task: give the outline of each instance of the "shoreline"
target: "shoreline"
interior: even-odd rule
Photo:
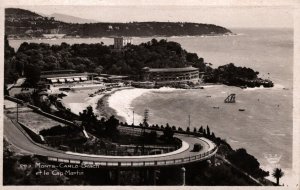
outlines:
[[[93,110],[96,115],[100,115],[101,112],[98,109],[98,104],[99,100],[100,100],[107,95],[112,93],[116,91],[117,90],[122,90],[120,89],[113,89],[109,92],[98,94],[92,97],[89,97],[89,94],[93,94],[93,93],[98,90],[96,88],[94,89],[77,89],[71,92],[69,92],[67,96],[63,98],[61,102],[65,107],[70,109],[74,114],[79,115],[79,112],[81,112],[89,106],[92,106]]]
[[[233,33],[221,33],[219,34],[211,34],[193,35],[179,35],[173,36],[175,35],[169,36],[171,35],[160,35],[142,36],[131,36],[129,37],[136,38],[163,38],[167,37],[169,38],[186,37],[215,37],[232,36],[238,36],[243,34]],[[97,39],[101,38],[112,39],[116,36],[106,36],[92,37],[88,37],[83,36],[79,37],[72,37],[54,38],[37,37],[27,38],[8,38],[8,40],[48,40],[65,39]]]
[[[149,92],[156,92],[169,93],[175,91],[179,91],[184,90],[186,89],[179,89],[167,87],[161,87],[163,88],[155,89],[133,88],[127,89],[123,89],[109,94],[109,96],[106,96],[103,102],[105,103],[105,111],[108,111],[115,114],[115,116],[122,119],[121,121],[126,122],[130,125],[133,121],[133,113],[134,109],[131,105],[134,99],[135,99]],[[137,124],[142,122],[144,116],[138,115],[135,111],[134,116],[134,123]]]
[[[149,92],[153,92],[155,89],[135,89],[141,93],[135,92],[122,91],[122,93],[118,92],[110,94],[110,96],[106,98],[106,107],[111,110],[113,110],[113,113],[120,117],[120,116],[129,124],[133,123],[132,122],[132,113],[133,109],[131,104],[134,99],[144,95],[145,94]],[[261,158],[258,156],[250,152],[248,152],[249,154],[254,156],[259,162],[261,164],[261,168],[265,170],[270,172],[270,176],[266,177],[266,179],[273,181],[274,181],[273,177],[271,176],[272,170],[273,172],[274,167],[269,167],[271,166],[267,163],[263,163]],[[270,91],[278,90],[282,90],[281,86],[276,86],[272,88],[255,88],[239,89],[239,87],[234,87],[236,88],[242,92],[249,91],[249,92],[259,90],[266,90]],[[287,168],[283,166],[280,166],[283,168],[287,175],[286,176],[282,178],[282,183],[289,184],[291,184],[290,180],[288,179],[291,175],[292,171],[291,172],[291,168]],[[135,125],[137,125],[142,121],[143,115],[139,115],[135,111],[134,119]],[[217,84],[213,84],[209,85],[205,85],[205,88],[209,88],[219,86],[228,86],[223,84],[215,85]],[[128,94],[134,94],[136,95],[126,96],[126,92]],[[244,148],[248,150],[247,146],[243,146],[239,148]],[[122,102],[115,102],[119,99]],[[161,92],[161,89],[156,89],[157,90]],[[123,102],[125,102],[125,105],[122,105]],[[231,142],[229,145],[232,147]],[[171,91],[176,90],[175,88]],[[182,89],[180,90],[184,90],[186,89]],[[114,103],[116,104],[112,104],[112,102]],[[226,140],[226,138],[224,135],[223,138],[225,137]],[[236,149],[238,148],[234,148],[234,150]]]
[[[119,91],[134,89],[130,87],[124,87],[126,88],[121,88],[113,90],[110,92],[106,94],[105,94],[97,100],[96,106],[95,108],[101,117],[103,117],[106,119],[107,119],[111,116],[114,115],[118,120],[122,122],[126,122],[126,119],[123,117],[117,114],[117,110],[109,106],[109,98],[115,93]]]
[[[99,114],[99,116],[108,119],[112,114],[121,122],[126,122],[131,125],[132,121],[132,111],[135,109],[131,105],[133,100],[149,92],[154,92],[152,91],[161,92],[165,92],[169,93],[178,90],[186,90],[184,89],[166,88],[166,87],[158,89],[148,89],[136,88],[127,87],[115,89],[105,94],[94,96],[88,103],[93,107],[95,112]],[[143,117],[135,113],[134,117],[135,121],[135,125],[139,124]],[[273,168],[268,165],[261,165],[261,168],[271,173]],[[287,177],[291,173],[289,168],[284,168],[287,173]],[[211,85],[204,85],[208,88],[215,86],[219,86],[211,83]],[[289,181],[285,176],[282,182],[289,183]],[[272,181],[275,180],[270,176],[265,178]],[[91,105],[92,99],[94,103],[94,106]],[[218,84],[222,86],[224,84]],[[257,88],[252,89],[256,90]],[[262,88],[258,88],[259,90]]]

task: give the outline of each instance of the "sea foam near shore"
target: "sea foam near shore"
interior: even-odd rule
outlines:
[[[116,111],[117,115],[123,117],[128,124],[131,124],[133,121],[133,113],[134,109],[131,105],[132,101],[137,98],[149,92],[169,92],[181,90],[183,89],[179,89],[164,87],[161,88],[157,89],[143,89],[139,88],[131,89],[127,89],[113,93],[108,99],[108,106]],[[135,113],[134,118],[135,124],[140,123],[142,122],[143,118],[144,117]]]

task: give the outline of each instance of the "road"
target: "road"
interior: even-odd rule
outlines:
[[[36,155],[41,155],[49,158],[48,160],[56,161],[60,162],[73,163],[83,162],[87,164],[99,164],[107,167],[124,166],[138,167],[147,166],[155,166],[159,165],[163,166],[172,165],[176,165],[188,163],[207,159],[216,154],[216,146],[210,141],[208,139],[191,136],[183,135],[176,135],[176,137],[182,140],[186,146],[178,151],[173,152],[165,154],[144,156],[111,156],[91,155],[87,155],[75,153],[59,151],[34,142],[26,133],[16,121],[12,120],[5,115],[4,116],[4,134],[6,138],[10,143],[24,151]],[[201,144],[203,148],[198,152],[192,152],[193,146],[196,143]]]

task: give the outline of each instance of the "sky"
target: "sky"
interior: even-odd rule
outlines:
[[[293,28],[293,10],[291,6],[284,5],[282,6],[259,6],[255,5],[249,6],[204,6],[196,4],[174,4],[162,4],[152,5],[138,4],[134,5],[133,3],[128,5],[118,3],[120,4],[108,5],[102,5],[86,6],[79,5],[75,6],[71,5],[23,6],[13,6],[15,7],[22,8],[46,15],[50,15],[56,13],[64,14],[82,18],[95,20],[101,22],[122,22],[145,21],[159,21],[182,22],[187,22],[206,23],[219,25],[230,28],[268,28],[272,27],[287,28]]]

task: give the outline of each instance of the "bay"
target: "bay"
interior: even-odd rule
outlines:
[[[264,168],[270,170],[275,167],[281,167],[286,171],[292,169],[292,159],[293,119],[292,115],[293,107],[293,30],[289,29],[233,29],[231,30],[238,35],[232,36],[213,36],[207,37],[199,36],[193,37],[189,36],[177,37],[155,37],[158,39],[166,39],[169,41],[175,41],[181,44],[183,48],[190,52],[195,52],[207,62],[212,63],[214,67],[230,63],[240,66],[249,67],[260,72],[260,77],[272,80],[275,84],[275,88],[265,89],[258,88],[252,89],[242,89],[235,87],[230,87],[222,85],[210,86],[205,87],[205,89],[163,92],[156,91],[148,92],[133,100],[131,107],[141,118],[146,107],[150,110],[150,123],[163,125],[167,123],[171,125],[179,126],[185,129],[188,124],[188,115],[191,115],[191,128],[209,125],[211,129],[216,135],[225,139],[234,148],[246,148],[248,152],[256,157]],[[42,39],[24,40],[30,42],[56,44],[60,44],[64,42],[71,44],[80,43],[98,43],[103,42],[107,45],[113,45],[113,38],[84,38],[69,39],[56,39],[52,40]],[[222,101],[231,93],[235,93],[238,101],[234,104],[226,104]],[[149,41],[153,37],[143,38],[138,38],[134,37],[132,43],[137,44]],[[16,49],[25,41],[23,40],[10,40],[10,45]],[[275,163],[269,160],[269,156],[281,158]],[[237,110],[241,108],[245,109],[244,113]],[[216,110],[212,107],[220,107]],[[289,179],[285,177],[284,181]]]

